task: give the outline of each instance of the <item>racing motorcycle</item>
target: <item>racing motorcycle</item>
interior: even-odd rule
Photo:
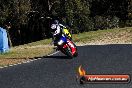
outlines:
[[[79,56],[78,55],[77,48],[75,44],[69,39],[64,35],[63,34],[57,42],[57,49],[59,50],[64,54],[70,57],[71,58]]]

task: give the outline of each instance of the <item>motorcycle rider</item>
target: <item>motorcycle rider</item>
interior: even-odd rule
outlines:
[[[51,32],[53,36],[53,40],[54,46],[58,46],[58,44],[57,44],[61,37],[63,36],[67,37],[67,44],[70,48],[71,52],[70,55],[71,57],[76,56],[74,57],[78,56],[76,45],[71,41],[72,39],[72,37],[66,26],[65,26],[61,24],[60,24],[58,20],[54,20],[54,21],[51,25]],[[53,49],[56,49],[56,51],[60,49],[57,47]],[[69,55],[69,54],[68,53],[68,55]]]
[[[53,42],[56,47],[57,43],[57,42],[63,34],[69,39],[70,39],[71,41],[72,37],[66,26],[65,27],[62,23],[61,25],[58,20],[54,20],[52,24],[51,25],[51,32],[53,36]]]

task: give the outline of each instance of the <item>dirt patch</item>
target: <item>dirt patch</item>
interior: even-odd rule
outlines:
[[[8,65],[21,63],[27,61],[29,59],[23,58],[18,58],[20,59],[16,58],[3,58],[5,59],[0,59],[0,66],[8,66]]]

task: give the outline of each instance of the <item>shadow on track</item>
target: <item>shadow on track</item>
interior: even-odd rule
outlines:
[[[66,56],[45,56],[42,58],[48,58],[61,59],[72,59],[70,57]]]

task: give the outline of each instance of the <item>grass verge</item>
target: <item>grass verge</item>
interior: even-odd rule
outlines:
[[[17,46],[16,47],[12,47],[8,53],[0,54],[0,66],[4,66],[7,65],[20,63],[28,60],[33,59],[36,57],[42,57],[51,53],[54,51],[53,48],[53,46],[49,45],[51,41],[51,39],[47,39],[39,41],[26,44]]]
[[[131,27],[127,27],[125,28],[118,28],[112,29],[102,30],[87,32],[82,33],[73,35],[73,38],[75,42],[79,43],[83,44],[81,43],[86,44],[84,43],[89,44],[124,44],[128,43],[131,44],[132,42],[132,29]]]

